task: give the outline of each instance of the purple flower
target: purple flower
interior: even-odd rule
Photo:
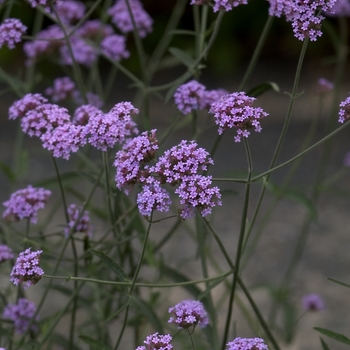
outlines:
[[[47,28],[39,32],[36,36],[34,42],[26,42],[23,47],[25,53],[28,58],[26,62],[28,65],[32,64],[41,56],[47,54],[52,54],[59,48],[63,45],[64,41],[64,34],[61,28],[57,25],[52,25]]]
[[[34,316],[36,312],[36,307],[33,301],[23,298],[19,298],[16,304],[9,304],[5,307],[3,312],[2,317],[6,319],[10,319],[14,324],[15,331],[22,334],[26,332],[28,328],[29,324],[31,320]],[[31,327],[31,331],[36,332],[38,331],[38,327],[36,323],[38,322],[39,316],[37,315]]]
[[[29,0],[29,2],[33,8],[39,6],[39,5],[44,6],[44,7],[48,5],[48,0]]]
[[[238,337],[233,340],[233,341],[226,344],[227,348],[227,350],[268,350],[268,348],[263,339],[259,338],[242,338]]]
[[[315,16],[312,11],[307,11],[302,13],[301,13],[293,20],[292,24],[294,35],[297,39],[301,40],[301,41],[308,37],[312,41],[316,41],[318,37],[322,37],[321,25],[321,21],[325,18],[320,15]]]
[[[8,201],[2,203],[6,208],[5,212],[3,213],[3,217],[6,221],[13,222],[21,220],[27,217],[33,223],[37,223],[37,211],[44,208],[48,200],[51,195],[51,191],[47,190],[43,188],[35,188],[29,185],[25,189],[21,189],[13,193]]]
[[[48,150],[52,152],[54,157],[59,158],[69,159],[71,153],[77,152],[79,148],[84,146],[87,142],[86,137],[86,127],[68,122],[55,128],[54,129],[43,134],[40,138],[42,140],[42,144],[43,148]]]
[[[102,107],[104,103],[103,102],[98,95],[92,92],[87,92],[86,95],[87,103],[98,108],[100,108]],[[76,104],[81,105],[85,103],[79,91],[78,90],[74,90],[72,94],[74,100]]]
[[[98,115],[99,114],[103,114],[103,112],[99,109],[93,105],[87,104],[88,105],[83,105],[79,107],[75,110],[74,115],[72,121],[75,125],[80,125],[84,126],[87,125],[90,118]]]
[[[227,93],[229,92],[224,89],[217,89],[215,90],[207,90],[205,91],[200,104],[201,104],[201,108],[205,109],[204,108],[209,110],[210,109],[212,104],[215,102],[219,101],[223,96],[229,94]]]
[[[197,175],[187,176],[183,178],[179,186],[174,192],[179,195],[180,199],[180,204],[184,204],[185,208],[180,212],[180,216],[182,219],[186,219],[194,215],[194,210],[190,210],[197,207],[203,217],[204,217],[212,213],[212,208],[218,205],[222,205],[221,200],[221,196],[220,191],[218,187],[211,187],[212,181],[212,176]]]
[[[331,92],[334,88],[334,84],[326,79],[324,78],[319,78],[318,81],[318,85],[317,92],[322,95]]]
[[[10,260],[14,258],[13,250],[6,245],[2,244],[0,246],[0,262],[7,261],[5,260]]]
[[[209,113],[214,114],[215,122],[219,127],[218,131],[220,135],[228,128],[237,128],[237,134],[235,137],[235,142],[240,142],[242,137],[247,137],[251,134],[247,129],[253,129],[257,132],[261,131],[260,119],[265,118],[268,114],[258,107],[251,107],[256,99],[248,96],[243,92],[239,92],[223,96],[218,102],[213,103],[209,112]]]
[[[350,2],[347,0],[337,0],[333,8],[333,11],[331,12],[325,11],[325,15],[331,17],[349,17],[350,15]]]
[[[104,24],[100,20],[96,19],[94,20],[87,21],[77,30],[77,34],[82,37],[85,38],[92,40],[96,40],[96,39],[100,40],[105,37],[114,33],[112,26]]]
[[[239,6],[240,5],[244,5],[248,3],[247,0],[214,0],[214,9],[213,7],[214,12],[216,12],[222,10],[226,11],[226,12],[231,10],[235,7]]]
[[[58,78],[54,80],[53,87],[50,87],[45,90],[45,94],[49,96],[51,96],[52,101],[54,102],[58,102],[65,99],[69,97],[75,89],[76,87],[75,83],[72,81],[70,77],[61,77],[63,78]]]
[[[319,294],[308,294],[310,295],[305,295],[302,299],[302,304],[304,309],[308,311],[320,311],[325,309],[324,301]]]
[[[202,328],[206,327],[209,323],[208,316],[203,304],[199,301],[193,300],[184,300],[174,306],[169,308],[168,312],[175,315],[169,318],[168,323],[173,323],[177,325],[181,329],[186,329],[190,327],[193,329],[198,325]]]
[[[55,5],[56,11],[60,19],[63,23],[70,24],[75,22],[81,19],[84,15],[86,8],[84,4],[80,1],[66,0],[64,1],[60,1]]]
[[[202,102],[205,92],[205,86],[201,84],[194,80],[193,80],[185,84],[179,86],[174,94],[175,103],[177,107],[183,115],[189,114],[192,110],[196,110],[202,108]]]
[[[146,346],[140,346],[135,349],[137,350],[173,350],[173,347],[170,342],[171,342],[172,338],[169,334],[165,335],[161,335],[160,336],[158,332],[154,333],[154,334],[147,336],[145,342],[144,340],[144,344],[146,344]]]
[[[348,120],[350,119],[350,96],[340,103],[339,117],[338,121],[341,123],[343,123]]]
[[[67,226],[64,231],[64,232],[67,238],[71,230],[75,227],[75,229],[73,233],[84,233],[88,236],[90,237],[92,236],[93,228],[90,223],[90,215],[88,211],[84,209],[84,211],[78,222],[77,221],[80,215],[81,215],[82,207],[75,204],[71,204],[68,208],[67,210],[69,219],[70,220]]]
[[[92,65],[92,63],[96,60],[97,54],[96,50],[85,41],[77,36],[72,36],[70,39],[70,43],[75,61],[80,64],[84,65],[88,67]],[[70,50],[69,51],[68,45],[64,44],[60,49],[61,63],[65,65],[73,65],[73,61]]]
[[[32,110],[28,111],[26,115],[22,118],[21,122],[22,130],[30,136],[35,136],[40,137],[44,134],[51,131],[55,128],[63,125],[70,122],[70,116],[67,109],[53,104],[42,104]]]
[[[120,35],[115,34],[107,36],[102,40],[101,45],[101,49],[104,54],[111,59],[116,61],[120,61],[123,58],[127,59],[130,55],[130,52],[126,50],[126,39],[125,37]]]
[[[297,12],[297,7],[296,3],[292,0],[267,0],[270,4],[269,11],[269,15],[272,16],[281,17],[282,15],[286,16],[287,21],[292,21],[294,17],[294,16]]]
[[[29,110],[33,110],[40,105],[47,103],[48,103],[48,100],[41,95],[39,94],[32,94],[30,93],[25,95],[22,99],[18,100],[12,104],[12,105],[9,109],[9,119],[15,119],[24,117]]]
[[[150,216],[153,210],[161,212],[165,212],[169,211],[171,203],[170,195],[165,189],[160,187],[160,183],[152,178],[148,178],[151,179],[148,183],[143,185],[142,190],[137,197],[137,202],[140,214],[144,216]]]
[[[26,32],[27,28],[27,27],[23,25],[21,21],[15,18],[8,18],[4,20],[4,21],[0,26],[0,48],[4,46],[5,45],[7,45],[9,49],[13,49],[14,48],[16,43],[19,43],[22,39],[22,35]]]
[[[117,0],[114,5],[108,10],[108,14],[112,16],[112,21],[116,26],[122,33],[127,33],[133,31],[133,22],[130,16],[126,0]],[[153,20],[144,9],[140,1],[138,0],[129,0],[130,6],[138,34],[142,38],[152,31]]]
[[[17,285],[20,283],[25,282],[24,288],[28,288],[28,287],[37,283],[41,279],[44,272],[39,266],[41,250],[31,252],[31,247],[20,253],[14,265],[10,277],[11,275],[10,281]]]
[[[124,145],[122,150],[117,152],[114,164],[116,171],[115,181],[118,188],[127,187],[124,191],[128,194],[133,185],[139,182],[146,182],[149,173],[143,169],[145,164],[150,162],[155,157],[156,151],[159,148],[156,136],[156,130],[154,129],[149,132],[145,132],[129,141]]]
[[[162,182],[166,182],[175,185],[179,183],[187,176],[195,175],[200,171],[207,171],[207,164],[213,164],[213,161],[210,157],[208,152],[202,148],[198,148],[197,142],[183,140],[177,145],[166,151],[163,156],[161,156],[155,166],[150,168],[150,173],[157,173],[160,177]]]
[[[346,167],[350,167],[350,151],[346,153],[343,161],[343,165]]]
[[[88,142],[93,146],[103,151],[107,151],[107,148],[112,148],[116,143],[123,144],[127,138],[138,133],[135,122],[131,118],[132,114],[138,113],[138,110],[129,102],[122,102],[117,104],[106,114],[99,114],[90,118],[86,128],[89,135]]]

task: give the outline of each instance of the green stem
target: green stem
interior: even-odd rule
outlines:
[[[246,138],[244,138],[244,143],[247,157],[248,169],[247,181],[245,191],[245,195],[242,214],[241,223],[240,233],[239,238],[236,255],[235,266],[235,271],[233,275],[233,280],[231,289],[230,294],[227,317],[225,325],[224,337],[223,338],[222,349],[225,350],[233,310],[234,300],[237,283],[239,272],[240,262],[241,258],[245,232],[246,232],[246,226],[248,210],[251,183],[252,169],[252,160],[249,146],[248,142]]]
[[[187,331],[189,335],[191,343],[192,349],[195,350],[196,350],[195,344],[194,341],[192,334],[188,328]]]
[[[57,178],[59,185],[60,191],[64,209],[64,213],[66,221],[67,225],[68,224],[70,220],[69,221],[67,202],[66,200],[64,188],[62,180],[56,159],[52,155],[52,158],[54,165]]]

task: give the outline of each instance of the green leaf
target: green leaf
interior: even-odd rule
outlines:
[[[346,287],[349,288],[350,288],[350,284],[345,283],[335,279],[326,277],[327,279],[333,282]]]
[[[247,95],[254,97],[257,97],[265,92],[269,90],[273,90],[277,92],[281,91],[280,90],[279,87],[276,83],[272,82],[268,82],[259,85],[253,88],[247,92]]]
[[[173,30],[168,32],[169,35],[186,35],[195,36],[196,34],[196,32],[195,31],[187,30]]]
[[[111,350],[111,348],[104,344],[99,341],[93,339],[87,336],[81,335],[78,337],[83,340],[86,344],[90,345],[91,349],[94,350]]]
[[[177,48],[172,47],[170,48],[169,49],[170,53],[186,66],[189,67],[193,67],[193,66],[195,62],[194,58],[192,57],[186,52]]]
[[[295,310],[293,306],[293,305],[288,302],[285,302],[283,306],[285,327],[285,339],[288,344],[292,341],[295,331],[296,318],[295,317]]]
[[[161,334],[163,334],[164,333],[163,326],[162,322],[161,322],[156,314],[153,310],[154,306],[136,296],[132,296],[131,303],[134,304],[139,312],[142,313],[147,320],[153,327],[153,328]]]
[[[97,256],[108,265],[115,274],[116,274],[120,281],[124,282],[128,280],[126,275],[124,271],[121,266],[108,256],[104,253],[100,251],[94,250],[90,250],[91,252]]]
[[[323,350],[330,350],[330,349],[326,343],[321,336],[320,339],[322,346]]]
[[[8,179],[9,180],[12,182],[14,182],[16,180],[16,176],[12,170],[9,166],[2,162],[0,162],[0,169]]]
[[[315,330],[335,340],[345,344],[350,345],[350,339],[343,335],[323,328],[318,327],[314,327]]]

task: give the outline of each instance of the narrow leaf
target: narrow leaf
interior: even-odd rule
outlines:
[[[342,334],[341,334],[334,332],[333,331],[318,327],[314,327],[315,330],[333,339],[345,344],[350,345],[350,339],[345,336]]]
[[[321,336],[320,339],[322,346],[323,350],[330,350],[330,349],[326,343]]]
[[[0,162],[0,169],[7,177],[11,182],[14,182],[16,179],[16,177],[12,170],[9,166],[2,162]]]
[[[327,279],[337,284],[344,286],[348,288],[350,288],[350,284],[345,283],[335,279],[326,277]]]
[[[92,347],[92,349],[105,350],[110,350],[112,349],[99,341],[93,339],[87,336],[81,335],[78,337],[84,341],[84,342]]]
[[[100,251],[94,250],[90,250],[91,252],[97,256],[108,265],[115,274],[116,274],[120,281],[124,282],[127,281],[127,277],[124,271],[120,265],[118,264],[112,259],[104,253]]]
[[[188,67],[192,67],[194,64],[195,60],[186,52],[177,48],[172,47],[170,48],[169,49],[170,53],[186,66]]]
[[[253,88],[247,92],[247,95],[254,97],[258,97],[260,95],[269,90],[273,90],[277,92],[281,91],[280,90],[279,87],[276,83],[272,82],[266,82],[268,83],[261,84]]]

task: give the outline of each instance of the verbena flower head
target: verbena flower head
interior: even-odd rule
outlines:
[[[268,348],[263,339],[259,338],[243,338],[237,337],[231,342],[229,342],[225,345],[227,346],[227,350],[268,350]]]
[[[124,58],[125,59],[129,57],[130,56],[130,52],[126,50],[126,39],[125,37],[120,35],[115,34],[107,36],[102,40],[101,45],[101,49],[104,54],[108,57],[115,61],[119,61]]]
[[[70,24],[74,23],[78,21],[82,18],[83,18],[86,8],[84,4],[80,1],[66,0],[62,1],[58,1],[55,6],[56,11],[60,19],[63,23]]]
[[[92,92],[87,92],[86,95],[87,103],[98,108],[102,108],[102,107],[104,103],[103,102],[98,95]],[[74,100],[77,105],[81,105],[85,103],[85,101],[78,90],[74,90],[72,94],[72,96]]]
[[[326,94],[330,92],[334,89],[334,84],[326,79],[324,78],[320,78],[318,79],[318,83],[317,92],[320,94]]]
[[[8,245],[2,244],[0,246],[0,262],[7,261],[5,260],[10,260],[14,258],[14,255],[12,249],[7,246]]]
[[[144,165],[149,162],[155,157],[156,151],[159,147],[155,128],[149,132],[145,132],[127,142],[123,147],[123,149],[117,152],[114,164],[116,168],[116,174],[115,179],[117,187],[120,189],[124,188],[125,193],[129,193],[133,185],[139,182],[143,182],[140,178],[147,178],[150,173],[144,171]]]
[[[350,119],[350,96],[340,103],[339,117],[338,121],[341,123],[343,123]]]
[[[47,103],[48,103],[48,100],[40,94],[34,94],[28,93],[30,94],[27,94],[21,99],[13,103],[9,109],[9,119],[14,119],[21,118],[25,116],[27,112],[34,109],[40,105]]]
[[[226,12],[231,10],[235,7],[239,6],[240,5],[244,5],[248,3],[248,1],[246,0],[214,0],[214,9],[213,7],[214,12],[216,12],[222,10],[226,11]]]
[[[131,18],[129,12],[127,4],[125,0],[117,0],[114,5],[108,10],[108,14],[112,16],[112,21],[119,30],[123,33],[133,32],[133,23]],[[129,0],[130,6],[138,34],[143,39],[147,34],[152,32],[153,20],[144,9],[141,2],[138,0]]]
[[[61,28],[57,25],[52,25],[47,28],[39,32],[36,36],[34,41],[30,42],[26,42],[23,47],[25,53],[27,57],[26,65],[32,64],[40,57],[44,55],[48,55],[52,54],[64,44],[64,34]]]
[[[75,204],[71,204],[68,208],[67,210],[69,219],[70,220],[67,226],[64,231],[67,238],[72,229],[75,228],[73,232],[74,233],[83,233],[90,237],[92,236],[93,231],[93,227],[91,226],[90,219],[90,215],[88,211],[86,209],[82,214],[82,207]],[[80,216],[80,218],[78,222],[77,221]]]
[[[199,301],[193,300],[184,300],[174,306],[169,308],[168,312],[175,315],[169,318],[168,323],[173,323],[179,326],[177,328],[183,329],[192,328],[192,331],[198,324],[202,328],[206,327],[209,323],[208,316],[203,304]]]
[[[9,49],[13,49],[15,48],[15,44],[19,43],[22,39],[22,35],[26,32],[27,28],[25,25],[23,25],[21,21],[15,18],[8,18],[4,20],[4,21],[0,26],[0,48],[4,46],[6,44]]]
[[[29,2],[33,8],[38,6],[40,5],[46,7],[48,4],[48,0],[29,0]]]
[[[137,200],[139,211],[143,216],[150,216],[153,210],[161,212],[168,212],[171,204],[170,194],[165,189],[161,187],[159,181],[152,178],[148,178],[150,179],[149,183],[143,185],[142,190],[138,195]]]
[[[25,116],[21,119],[21,125],[23,132],[31,136],[35,136],[39,137],[48,132],[50,132],[57,127],[65,124],[70,122],[70,116],[67,109],[54,104],[42,104],[37,107],[27,112]]]
[[[206,90],[202,98],[201,104],[201,108],[204,108],[210,110],[212,104],[215,102],[219,101],[223,96],[229,94],[227,93],[229,92],[224,89],[217,89],[215,90]]]
[[[194,215],[194,211],[193,209],[197,208],[200,212],[203,217],[204,217],[212,213],[212,208],[218,205],[222,205],[220,191],[218,187],[212,187],[212,176],[197,175],[193,175],[184,177],[181,182],[179,186],[174,192],[179,195],[180,199],[180,204],[185,205],[184,209],[180,211],[180,216],[182,219],[186,219]]]
[[[19,298],[16,304],[9,304],[5,307],[3,312],[2,317],[6,319],[10,319],[14,323],[14,327],[15,331],[21,334],[25,333],[27,330],[31,320],[34,316],[36,312],[36,308],[35,303],[25,298]],[[36,332],[38,331],[37,323],[39,319],[38,314],[31,326],[31,331]]]
[[[90,67],[95,60],[97,56],[97,52],[95,48],[91,46],[84,40],[78,37],[74,36],[70,38],[70,42],[74,59],[78,63]],[[64,44],[60,49],[61,63],[65,65],[73,65],[73,61],[70,49],[69,49],[68,45]]]
[[[83,105],[79,107],[75,110],[74,115],[72,119],[73,124],[85,126],[88,122],[91,116],[92,117],[96,116],[99,114],[103,114],[103,112],[98,108],[92,105],[88,104],[87,105]]]
[[[333,8],[333,12],[324,11],[326,12],[324,12],[326,16],[333,17],[349,17],[350,15],[350,2],[347,0],[337,0]]]
[[[308,311],[320,311],[325,309],[324,301],[320,295],[318,294],[308,294],[310,295],[305,295],[302,299],[302,304],[304,309]]]
[[[199,147],[195,141],[189,141],[183,140],[177,145],[166,151],[163,156],[161,156],[155,166],[150,168],[150,172],[157,173],[160,177],[162,182],[166,182],[175,185],[179,183],[187,176],[195,175],[200,171],[207,171],[207,164],[213,164],[213,160],[210,157],[208,152],[204,149]]]
[[[296,38],[302,41],[306,38],[308,38],[312,41],[316,41],[318,37],[322,37],[321,23],[324,18],[322,15],[316,15],[318,16],[313,15],[313,11],[307,11],[298,15],[292,22],[293,31]]]
[[[45,90],[45,94],[49,96],[51,96],[52,101],[54,102],[58,102],[63,100],[69,97],[76,88],[76,84],[72,81],[70,77],[61,77],[63,78],[58,78],[54,80],[53,87],[50,87]]]
[[[193,80],[185,84],[179,86],[174,94],[175,103],[180,112],[185,115],[189,113],[193,110],[201,109],[202,105],[202,101],[205,93],[205,86],[194,80]]]
[[[172,338],[170,334],[165,335],[161,335],[160,336],[158,332],[154,333],[154,334],[147,336],[145,341],[144,342],[145,346],[140,346],[135,349],[137,350],[173,350],[173,347],[171,343]]]
[[[268,0],[269,4],[270,4],[269,11],[269,15],[272,16],[281,17],[282,15],[286,16],[287,21],[291,21],[296,13],[297,13],[297,9],[296,4],[294,0]]]
[[[138,110],[129,102],[121,102],[116,105],[106,114],[99,114],[90,118],[86,128],[89,135],[88,142],[93,146],[103,151],[107,151],[107,148],[112,148],[117,143],[121,144],[125,142],[127,138],[138,133],[135,122],[131,118],[132,114],[138,113]]]
[[[92,40],[100,40],[107,36],[114,34],[114,30],[113,30],[112,26],[102,23],[100,20],[96,19],[95,20],[91,20],[87,21],[77,30],[77,34],[82,37],[85,38]]]
[[[70,154],[78,151],[79,148],[84,146],[87,142],[86,131],[86,127],[80,125],[76,125],[70,122],[64,124],[57,127],[50,131],[43,134],[40,138],[42,140],[42,144],[43,148],[48,150],[52,152],[54,157],[59,158],[63,158],[67,160],[70,158]]]
[[[253,104],[256,99],[248,96],[243,92],[238,92],[223,96],[220,100],[212,104],[209,113],[214,114],[215,122],[219,127],[218,131],[220,135],[228,128],[237,128],[237,134],[235,137],[235,142],[240,142],[242,137],[248,137],[250,134],[249,130],[252,129],[257,132],[261,131],[260,119],[265,117],[269,114],[265,112],[259,107],[253,107]]]
[[[2,203],[6,208],[5,212],[3,213],[3,217],[6,221],[13,222],[21,220],[27,217],[33,223],[37,223],[37,213],[39,209],[43,209],[48,200],[51,195],[51,191],[47,190],[43,188],[35,188],[30,185],[26,187],[28,188],[21,189],[13,193],[8,201]]]
[[[24,288],[28,288],[28,287],[37,283],[41,279],[44,272],[39,266],[41,250],[31,252],[31,248],[29,248],[22,252],[21,252],[14,265],[10,277],[11,275],[10,281],[17,285],[20,283],[25,283]]]

